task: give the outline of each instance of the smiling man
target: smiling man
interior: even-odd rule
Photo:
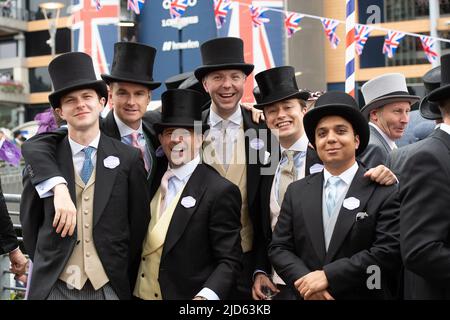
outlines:
[[[55,213],[52,197],[41,199],[31,183],[30,174],[25,174],[20,213],[25,248],[33,263],[33,267],[29,295],[29,299],[72,300],[105,300],[130,299],[132,286],[136,278],[142,244],[149,219],[148,210],[149,202],[148,187],[146,182],[144,164],[139,151],[105,135],[100,133],[99,116],[107,97],[107,87],[103,80],[97,80],[91,58],[87,54],[78,52],[64,54],[52,60],[49,66],[49,72],[55,91],[48,96],[52,106],[60,117],[68,123],[68,135],[55,146],[55,158],[57,169],[65,180],[70,194],[70,200],[76,203],[76,218],[79,222],[73,236],[62,238],[54,232],[52,225]]]
[[[150,196],[152,196],[158,187],[162,176],[167,165],[166,157],[156,157],[156,150],[159,146],[159,141],[152,125],[160,119],[160,112],[146,111],[151,99],[153,90],[159,87],[161,83],[153,81],[153,66],[157,49],[143,44],[126,42],[117,42],[114,47],[114,55],[111,74],[102,74],[102,78],[109,86],[109,100],[112,106],[112,110],[105,119],[100,119],[100,128],[103,133],[138,149],[144,161],[146,171],[145,176],[150,187]],[[72,235],[75,229],[76,221],[75,207],[71,200],[66,186],[67,182],[62,176],[54,160],[55,152],[55,145],[65,138],[67,132],[62,130],[34,136],[22,147],[23,154],[27,164],[26,169],[40,196],[44,198],[55,194],[54,198],[56,211],[54,225],[57,233],[61,233],[63,237],[68,234]]]
[[[419,101],[420,97],[409,95],[404,75],[399,73],[392,73],[379,76],[365,83],[361,89],[366,105],[360,110],[369,121],[370,129],[370,140],[365,152],[359,158],[366,166],[371,167],[381,164],[387,164],[389,155],[392,150],[397,148],[395,141],[401,138],[409,121],[409,114],[412,104]]]
[[[356,102],[351,96],[341,92],[327,92],[318,99],[315,107],[304,116],[304,125],[307,137],[316,150],[324,166],[323,172],[310,175],[299,181],[291,183],[287,189],[269,249],[269,256],[274,268],[287,285],[292,286],[304,300],[361,299],[388,299],[394,297],[396,288],[393,279],[397,276],[400,265],[399,224],[399,203],[396,197],[396,186],[381,186],[364,176],[365,168],[356,162],[356,157],[366,148],[369,138],[369,130],[367,122],[360,112]],[[369,271],[372,266],[377,267],[381,276],[375,284],[368,281],[370,275]]]
[[[242,250],[240,244],[240,220],[241,198],[238,187],[219,175],[213,168],[200,162],[200,155],[203,138],[202,133],[209,127],[201,123],[202,94],[192,90],[173,89],[162,93],[162,121],[154,125],[169,164],[151,204],[152,215],[146,239],[144,243],[142,257],[134,295],[142,299],[160,300],[185,299],[197,299],[220,300],[227,299],[239,274],[241,267]]]

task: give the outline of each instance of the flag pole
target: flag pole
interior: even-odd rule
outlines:
[[[355,97],[355,30],[355,0],[346,0],[346,40],[345,63],[345,92],[354,97]]]

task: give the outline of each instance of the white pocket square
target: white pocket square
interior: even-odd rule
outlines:
[[[365,212],[358,212],[356,215],[356,221],[366,219],[364,218],[368,217],[368,214]]]
[[[270,152],[266,151],[265,150],[264,156],[263,165],[265,165],[269,163],[271,161],[269,160],[271,155]]]

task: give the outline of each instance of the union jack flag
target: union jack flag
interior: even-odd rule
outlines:
[[[72,32],[73,46],[72,50],[82,52],[89,54],[92,58],[95,70],[98,75],[104,73],[108,75],[113,56],[114,43],[119,40],[118,28],[117,24],[119,20],[120,10],[120,0],[102,0],[102,10],[97,12],[95,4],[90,0],[73,0],[72,21]]]
[[[254,28],[252,20],[249,17],[251,4],[277,10],[283,10],[284,1],[280,0],[266,0],[262,1],[248,0],[242,0],[238,1],[232,1],[231,10],[223,27],[218,30],[218,36],[223,37],[227,36],[232,37],[240,37],[244,42],[244,55],[246,63],[251,63],[255,65],[254,72],[246,79],[243,102],[254,102],[253,89],[255,84],[253,75],[278,65],[285,65],[283,53],[284,47],[283,40],[284,26],[284,16],[276,12],[269,11],[267,15],[271,18],[271,23],[262,25],[258,28]]]
[[[336,49],[340,41],[340,40],[336,33],[336,29],[339,24],[339,21],[331,19],[322,18],[321,21],[326,35],[333,49]]]
[[[253,25],[256,29],[257,28],[261,26],[265,23],[269,22],[270,20],[265,14],[265,12],[269,9],[251,5],[250,7],[250,11],[252,19]]]
[[[383,54],[387,55],[388,58],[393,58],[401,40],[405,37],[405,34],[400,32],[394,31],[389,30],[384,42],[383,49]]]
[[[355,27],[355,48],[358,55],[361,55],[365,45],[373,28],[369,26],[365,25],[356,24]]]
[[[287,33],[288,38],[292,37],[293,34],[301,29],[300,24],[301,20],[305,16],[300,14],[292,12],[286,12],[286,17],[284,22]]]
[[[214,0],[214,11],[216,26],[219,30],[222,27],[226,20],[227,15],[231,8],[231,4],[230,0]]]
[[[127,10],[130,11],[132,10],[133,11],[138,15],[140,14],[143,7],[145,3],[145,0],[127,0]]]
[[[97,11],[101,10],[102,6],[101,5],[101,1],[99,0],[95,0],[96,8]]]
[[[436,40],[432,38],[425,36],[421,36],[420,38],[424,52],[430,64],[437,60],[438,56],[438,55],[435,49]]]
[[[179,18],[184,14],[187,8],[188,4],[187,1],[189,0],[172,0],[171,5],[170,3],[170,8],[169,12],[172,19]]]

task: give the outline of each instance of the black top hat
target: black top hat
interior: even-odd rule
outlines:
[[[441,57],[441,78],[440,87],[430,92],[428,96],[428,101],[435,102],[449,98],[450,98],[450,54],[446,54]]]
[[[193,74],[180,84],[178,88],[181,89],[189,89],[194,90],[202,94],[203,98],[202,111],[203,111],[209,108],[211,102],[211,98],[208,92],[204,89],[203,84],[199,81],[197,79],[193,73],[191,73]]]
[[[194,122],[196,121],[203,132],[210,127],[202,123],[202,112],[201,108],[203,99],[202,95],[197,91],[185,89],[169,89],[163,93],[161,97],[162,103],[162,109],[161,107],[162,117],[161,122],[154,124],[154,127],[157,133],[161,133],[164,129],[169,127],[182,128],[194,128],[195,126]]]
[[[303,120],[305,131],[310,142],[315,148],[315,134],[316,126],[323,117],[335,115],[343,117],[351,123],[356,134],[359,135],[360,144],[356,152],[356,157],[364,151],[368,144],[370,135],[369,126],[367,121],[360,111],[357,103],[353,97],[343,92],[335,91],[329,91],[320,96],[317,100],[314,108],[306,113]]]
[[[48,66],[48,70],[53,84],[54,90],[49,96],[50,105],[54,108],[59,108],[61,97],[72,91],[89,88],[95,90],[99,95],[107,100],[108,96],[108,91],[105,82],[96,78],[92,60],[90,56],[81,52],[69,52],[61,55],[53,59]]]
[[[303,91],[299,91],[296,80],[294,67],[289,66],[282,66],[269,69],[256,74],[255,79],[259,87],[260,93],[260,101],[254,107],[258,109],[262,109],[266,106],[283,100],[295,98],[306,100],[309,98],[309,92]]]
[[[176,89],[187,79],[192,76],[193,76],[193,72],[191,71],[192,72],[187,72],[175,75],[170,77],[164,81],[164,83],[167,89]]]
[[[151,90],[158,88],[161,84],[160,82],[153,82],[153,68],[156,51],[153,47],[138,43],[128,42],[117,42],[114,46],[114,57],[110,75],[102,74],[101,77],[108,85],[112,82],[126,82],[144,85]]]
[[[258,104],[260,103],[262,98],[261,93],[259,87],[260,86],[255,86],[253,90],[253,94],[256,102]]]
[[[226,37],[222,38],[218,38],[207,41],[200,46],[203,65],[195,70],[195,75],[198,80],[202,81],[203,77],[209,73],[218,70],[234,69],[241,70],[248,76],[254,69],[254,65],[245,63],[244,56],[244,48],[243,41],[239,38]]]
[[[423,81],[425,89],[425,96],[421,100],[419,106],[420,113],[424,119],[434,120],[441,119],[442,117],[441,113],[437,104],[430,102],[428,98],[429,93],[436,89],[440,87],[441,75],[441,67],[439,66],[428,71],[423,77]]]

